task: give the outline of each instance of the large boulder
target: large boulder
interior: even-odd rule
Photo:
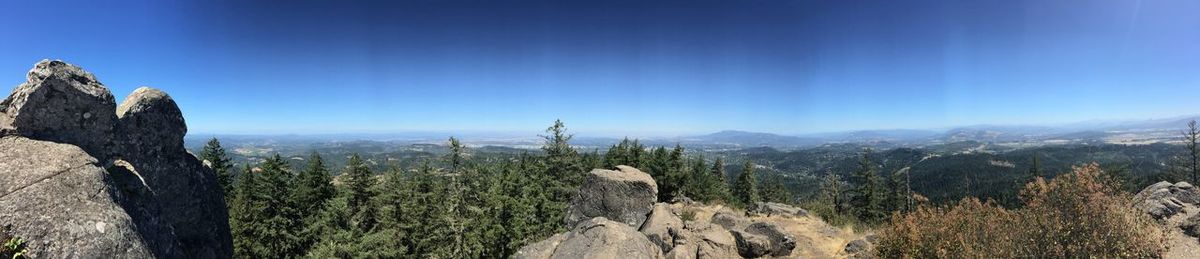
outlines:
[[[27,241],[29,256],[36,258],[127,258],[176,257],[182,256],[170,225],[147,217],[147,209],[142,198],[134,196],[146,193],[145,187],[136,181],[137,176],[122,173],[109,173],[102,163],[76,146],[37,140],[16,136],[0,137],[0,208],[0,221],[11,227],[10,233]]]
[[[569,226],[573,226],[579,222],[596,217],[603,217],[635,227],[641,226],[654,206],[657,196],[657,184],[651,176],[633,167],[621,165],[615,170],[595,169],[588,174],[580,189],[570,203],[564,221]]]
[[[107,159],[111,152],[109,148],[116,121],[114,96],[91,74],[78,67],[61,61],[41,60],[27,73],[27,81],[18,86],[7,98],[0,102],[0,135],[18,135],[33,139],[72,144],[79,147],[89,154],[101,160]]]
[[[639,231],[646,235],[650,240],[661,248],[664,253],[670,252],[675,245],[677,237],[682,239],[684,223],[680,218],[672,212],[668,204],[660,203],[655,205],[648,218]]]
[[[737,242],[728,229],[706,222],[689,221],[685,223],[685,228],[695,234],[694,240],[696,247],[696,258],[704,259],[705,258],[738,258]]]
[[[556,234],[544,240],[527,245],[519,249],[513,256],[513,258],[536,259],[547,259],[552,258],[557,247],[564,240],[570,232],[562,233]]]
[[[1200,193],[1191,184],[1184,182],[1180,182],[1174,184],[1164,181],[1148,186],[1134,196],[1134,204],[1140,209],[1157,219],[1168,218],[1182,211],[1186,203],[1187,204],[1195,205],[1200,202]]]
[[[602,217],[597,217],[579,223],[569,232],[557,235],[547,240],[535,243],[522,248],[514,256],[514,258],[630,258],[663,258],[663,254],[660,248],[649,240],[643,235],[625,223],[615,222]]]
[[[160,215],[176,228],[176,232],[187,254],[208,258],[232,253],[232,246],[226,241],[232,238],[228,225],[228,216],[223,196],[214,173],[193,155],[187,152],[183,145],[183,138],[187,131],[182,113],[171,97],[162,91],[147,87],[140,87],[130,94],[118,108],[117,146],[121,156],[138,170],[146,184],[155,191],[158,204],[162,209]]]
[[[796,238],[792,235],[788,233],[781,227],[775,224],[764,222],[757,222],[752,224],[745,229],[745,232],[760,235],[766,237],[770,244],[770,249],[769,254],[772,256],[787,256],[791,254],[797,243]]]
[[[13,206],[0,211],[0,217],[14,225],[14,234],[30,241],[30,250],[43,257],[104,257],[133,258],[156,257],[227,258],[232,256],[232,244],[223,194],[214,173],[182,147],[186,126],[179,108],[169,96],[155,89],[143,88],[137,90],[117,109],[110,92],[90,74],[75,66],[56,60],[37,63],[25,82],[0,104],[0,132],[7,146],[0,149],[0,178],[10,190],[0,198],[0,206]]]
[[[740,230],[747,227],[752,223],[749,219],[743,216],[726,212],[717,212],[711,217],[710,221],[714,224],[721,226],[727,229],[734,230]]]
[[[753,234],[737,230],[733,230],[732,233],[736,241],[738,253],[740,256],[748,258],[757,258],[768,254],[772,251],[771,241],[766,237],[761,235]]]
[[[752,213],[768,216],[775,216],[804,217],[808,216],[808,212],[806,210],[786,204],[771,202],[757,202],[753,208],[749,211]]]

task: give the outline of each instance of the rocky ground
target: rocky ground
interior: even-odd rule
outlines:
[[[685,200],[675,203],[656,203],[657,185],[650,176],[632,167],[618,166],[617,170],[596,169],[589,173],[579,192],[569,205],[567,216],[564,220],[571,230],[523,247],[515,254],[514,258],[842,258],[864,253],[871,247],[864,235],[832,227],[802,209],[778,203],[759,203],[749,211],[734,209],[719,205],[706,205]]]
[[[1163,258],[1197,258],[1200,254],[1200,201],[1200,190],[1186,182],[1173,183],[1165,182],[1159,182],[1144,189],[1134,196],[1135,205],[1160,222],[1166,230],[1166,237],[1167,249],[1164,254]]]

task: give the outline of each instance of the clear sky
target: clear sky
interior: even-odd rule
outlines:
[[[537,131],[561,117],[574,132],[604,134],[698,133],[728,129],[789,133],[866,129],[929,128],[976,124],[1038,124],[1100,119],[1155,118],[1200,113],[1200,0],[1118,1],[1042,1],[773,1],[420,1],[360,1],[251,1],[4,1],[0,6],[0,81],[16,87],[32,64],[43,58],[63,59],[95,73],[121,99],[139,85],[162,88],[178,100],[192,133],[341,133],[411,131]]]

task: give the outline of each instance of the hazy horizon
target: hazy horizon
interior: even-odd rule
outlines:
[[[788,135],[880,129],[934,129],[984,124],[1007,125],[1046,125],[1092,120],[1140,120],[1195,114],[1194,96],[1179,92],[1200,88],[1200,44],[1198,2],[936,1],[846,3],[819,1],[570,1],[371,1],[347,3],[289,2],[287,12],[270,2],[244,1],[165,2],[157,1],[87,2],[38,1],[5,3],[0,33],[22,39],[0,42],[1,84],[18,85],[31,65],[41,59],[62,59],[96,74],[119,100],[140,85],[163,89],[177,100],[193,133],[310,134],[415,131],[476,132],[537,132],[561,118],[573,132],[606,134],[685,135],[737,130]]]

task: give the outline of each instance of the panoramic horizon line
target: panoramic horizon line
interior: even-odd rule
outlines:
[[[1079,120],[1062,123],[1048,123],[1044,124],[1030,123],[1023,124],[991,123],[986,123],[924,128],[894,128],[854,129],[835,131],[822,131],[791,133],[737,129],[725,129],[693,132],[643,131],[641,135],[635,135],[637,131],[629,131],[618,133],[596,133],[600,132],[611,132],[606,130],[586,130],[582,131],[573,130],[568,125],[568,133],[578,136],[581,131],[587,137],[594,138],[612,138],[633,137],[668,138],[693,137],[725,132],[763,133],[784,136],[800,137],[818,135],[877,131],[904,131],[902,130],[941,132],[957,129],[986,126],[997,127],[1037,127],[1060,128],[1074,124],[1093,123],[1132,123],[1165,120],[1179,120],[1200,118],[1200,114],[1186,114],[1181,115],[1140,119],[1093,119]],[[203,135],[214,136],[336,136],[359,135],[394,135],[407,134],[411,135],[430,134],[445,134],[450,133],[449,137],[458,136],[452,134],[494,134],[512,137],[516,137],[530,134],[539,135],[545,130],[481,130],[477,129],[455,130],[448,129],[434,130],[396,129],[394,130],[372,130],[329,132],[310,132],[306,133],[296,132],[277,133],[261,132],[188,132],[186,137],[195,137]],[[643,134],[649,132],[658,132],[658,134]]]

